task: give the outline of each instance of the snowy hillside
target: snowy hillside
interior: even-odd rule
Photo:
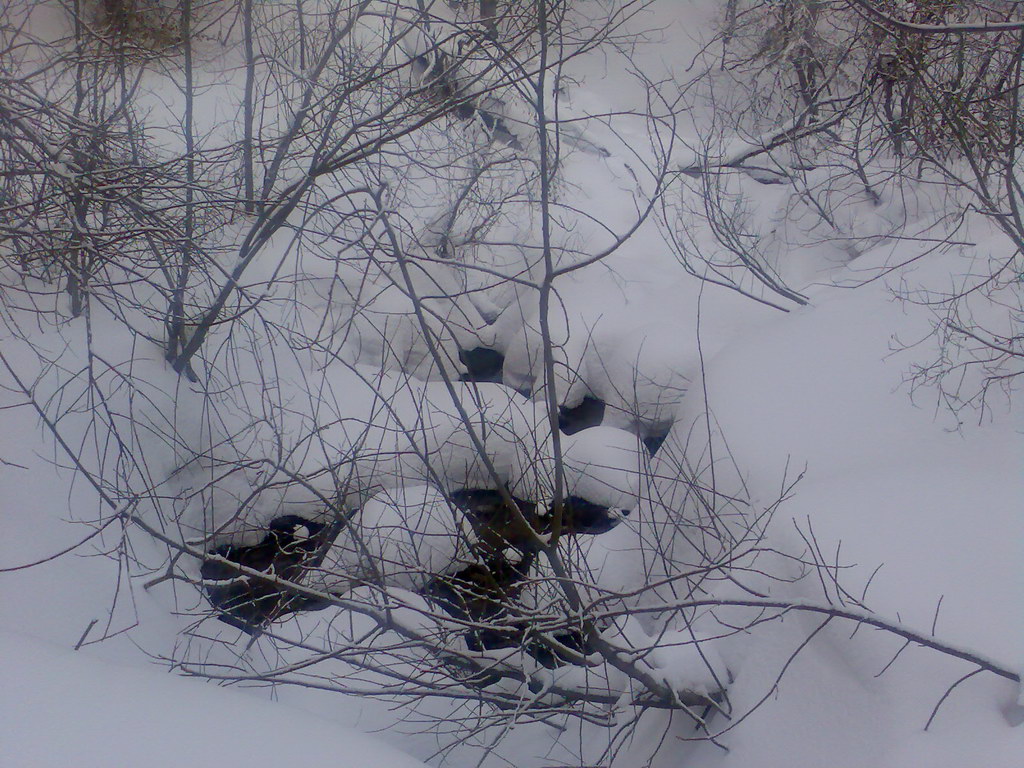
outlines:
[[[1019,5],[737,2],[698,0],[172,2],[77,3],[16,1],[0,12],[0,168],[0,483],[5,535],[0,541],[0,636],[4,658],[0,761],[10,766],[248,764],[493,766],[1011,768],[1024,764],[1024,496],[1022,131]]]

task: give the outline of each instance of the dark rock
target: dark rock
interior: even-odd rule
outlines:
[[[502,493],[493,489],[461,489],[448,494],[451,501],[465,513],[480,541],[479,546],[487,557],[510,546],[523,551],[531,550],[533,542],[533,531],[541,530],[536,504],[509,496],[518,509],[511,508]]]
[[[652,458],[663,444],[667,438],[670,428],[650,434],[642,440]]]
[[[465,633],[466,644],[473,650],[497,649],[522,646],[541,664],[552,667],[571,662],[565,654],[559,654],[557,644],[528,641],[529,625],[510,611],[537,555],[533,534],[526,526],[541,534],[550,532],[554,518],[554,510],[546,510],[540,515],[535,503],[512,497],[519,513],[514,512],[500,491],[492,489],[463,489],[450,493],[451,501],[465,512],[479,538],[478,547],[480,561],[456,573],[438,576],[432,580],[425,593],[455,619],[478,625]],[[562,536],[604,533],[621,522],[621,514],[572,495],[562,503]],[[567,649],[583,654],[588,653],[581,632],[572,631],[554,636],[555,640]]]
[[[600,425],[604,418],[606,405],[603,401],[588,395],[584,397],[580,404],[573,408],[559,407],[559,430],[565,434],[571,435],[588,428]]]
[[[580,497],[570,496],[562,502],[562,529],[563,535],[594,535],[604,533],[617,526],[622,520],[622,515],[628,514],[628,510],[612,510],[606,507],[592,503]],[[546,531],[551,529],[556,511],[552,508],[541,521],[542,529]]]
[[[567,650],[585,656],[592,652],[581,630],[571,630],[551,637],[554,643],[546,643],[538,641],[531,642],[527,647],[527,652],[541,665],[548,668],[554,668],[573,662],[571,656],[561,652],[558,646],[562,646]]]
[[[204,561],[200,570],[209,601],[218,611],[218,618],[227,623],[251,634],[257,634],[263,626],[281,616],[299,610],[311,610],[325,607],[321,602],[299,595],[290,594],[277,585],[254,576],[240,573],[234,564],[292,581],[300,577],[304,568],[316,564],[317,555],[322,553],[329,531],[332,539],[336,529],[291,514],[272,520],[265,538],[259,544],[246,546],[225,545],[210,552],[230,562]]]
[[[427,587],[426,593],[455,619],[483,626],[468,630],[465,636],[468,647],[474,650],[514,647],[520,644],[523,632],[512,621],[508,611],[508,605],[518,592],[518,586],[524,580],[535,555],[529,554],[513,562],[498,553],[457,573],[436,577]]]
[[[542,534],[550,532],[554,521],[554,509],[539,511],[535,503],[512,497],[518,509],[518,515],[507,503],[500,491],[491,489],[460,489],[449,494],[451,501],[466,514],[480,540],[482,546],[488,553],[511,547],[523,552],[533,551],[534,532]],[[607,532],[620,523],[627,510],[614,510],[591,502],[579,496],[569,496],[562,503],[561,535],[592,535]]]
[[[460,350],[459,356],[461,361],[467,368],[468,373],[461,377],[463,381],[502,383],[502,370],[504,362],[504,355],[496,350],[482,347],[478,347],[471,350]]]

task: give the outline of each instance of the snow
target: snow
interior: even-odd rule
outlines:
[[[433,575],[455,573],[474,561],[469,551],[474,539],[472,530],[462,512],[450,505],[441,491],[429,486],[406,486],[381,492],[368,501],[354,518],[350,519],[341,533],[328,550],[321,566],[303,581],[312,588],[333,592],[345,592],[350,579],[366,578],[372,583],[414,591],[423,588]]]
[[[701,306],[703,335],[700,348],[695,334],[679,330],[694,328],[700,297],[699,286],[658,262],[664,248],[645,250],[645,241],[654,234],[644,233],[625,245],[617,255],[623,268],[588,270],[581,276],[570,274],[555,282],[556,301],[551,317],[555,359],[555,387],[558,404],[572,408],[590,394],[606,402],[605,425],[638,430],[642,435],[663,434],[673,420],[675,410],[699,374],[701,354],[711,357],[738,329],[766,319],[771,311],[725,293]],[[512,332],[503,332],[499,320],[498,339],[506,353],[504,373],[506,383],[519,389],[530,389],[542,376],[542,341],[536,304],[527,304],[528,314]]]
[[[647,452],[634,433],[609,427],[600,426],[580,431],[562,439],[563,459],[567,495],[578,496],[594,504],[628,512],[634,509],[642,493],[642,486],[647,475]]]
[[[843,581],[862,586],[870,582],[865,601],[878,615],[900,619],[926,634],[934,621],[937,637],[965,644],[1012,667],[1024,630],[1021,612],[1010,609],[1024,589],[1019,543],[1022,537],[1019,437],[1008,414],[984,425],[952,431],[933,412],[911,408],[902,383],[908,355],[891,355],[892,328],[911,334],[923,318],[894,301],[884,285],[816,297],[816,306],[781,318],[731,345],[707,366],[708,403],[715,416],[718,489],[748,496],[754,505],[769,505],[788,476],[804,475],[774,521],[769,542],[791,552],[807,551],[796,530],[817,540],[825,559],[856,565],[843,573]],[[690,758],[712,766],[792,764],[794,753],[807,765],[1018,765],[1024,740],[1000,714],[1010,706],[1012,686],[992,678],[968,681],[949,698],[926,734],[921,732],[934,706],[954,680],[971,670],[920,649],[908,649],[884,676],[879,674],[900,648],[900,640],[863,629],[852,638],[850,625],[828,627],[787,669],[776,694],[725,738],[729,754],[699,746]],[[726,640],[717,647],[735,680],[729,697],[738,712],[775,690],[777,676],[817,622],[799,616]],[[673,434],[655,462],[673,467],[672,453],[702,429],[704,403],[698,398],[685,403]],[[808,597],[797,585],[781,593]]]
[[[152,657],[258,672],[307,658],[300,644],[283,648],[199,618],[207,607],[197,589],[171,580],[143,588],[164,572],[167,550],[119,520],[70,552],[36,567],[0,573],[4,701],[0,729],[5,766],[270,764],[311,760],[356,765],[420,765],[396,746],[436,765],[759,766],[1018,767],[1024,754],[1021,686],[983,672],[944,695],[972,667],[879,630],[794,611],[768,622],[759,607],[628,613],[657,599],[769,597],[794,603],[860,599],[875,614],[1012,666],[1024,662],[1021,392],[993,392],[985,407],[952,412],[935,385],[908,380],[942,353],[930,333],[935,315],[919,299],[954,290],[1009,253],[1006,239],[980,218],[970,218],[956,237],[972,244],[943,253],[899,236],[941,224],[951,202],[922,180],[899,191],[879,183],[874,201],[854,184],[829,191],[843,200],[829,224],[816,215],[804,191],[730,172],[720,181],[725,194],[746,200],[744,224],[768,264],[806,295],[810,304],[781,312],[688,275],[680,261],[722,255],[705,223],[691,221],[698,187],[675,186],[660,209],[604,261],[555,278],[551,315],[556,402],[570,407],[593,395],[608,404],[603,425],[560,438],[567,492],[630,514],[609,533],[563,541],[559,551],[581,577],[580,595],[607,611],[600,629],[610,642],[647,652],[646,667],[673,688],[710,691],[727,680],[731,719],[712,714],[708,728],[728,751],[701,739],[688,718],[647,711],[625,746],[599,724],[524,722],[465,735],[462,705],[439,700],[392,712],[394,701],[293,687],[224,689],[156,671]],[[430,159],[424,167],[380,169],[386,210],[409,212],[400,234],[413,265],[408,282],[427,299],[413,303],[401,263],[335,247],[313,215],[273,239],[243,276],[243,289],[268,325],[214,329],[198,386],[170,371],[159,348],[98,307],[88,320],[49,326],[4,294],[1,351],[51,415],[87,470],[124,469],[109,491],[154,526],[204,546],[257,541],[270,520],[288,512],[324,522],[336,508],[359,511],[309,585],[336,590],[372,562],[399,598],[394,626],[436,633],[420,589],[427,575],[464,565],[471,532],[443,492],[505,483],[514,494],[546,504],[553,488],[554,452],[544,400],[538,292],[524,283],[541,277],[536,172],[529,159],[452,120],[407,136],[394,150]],[[717,109],[735,100],[728,72],[708,76],[718,102],[695,98],[670,145],[650,146],[646,95],[612,47],[569,61],[558,103],[566,136],[551,234],[563,268],[599,251],[636,223],[652,191],[652,168],[689,163],[713,140]],[[86,538],[109,513],[1,369],[0,489],[8,534],[0,540],[0,569],[39,561]],[[700,34],[714,25],[720,3],[656,0],[628,23],[652,33],[632,51],[636,65],[683,88],[706,63]],[[199,122],[211,141],[236,138],[217,126],[239,106],[238,52],[211,42],[201,52]],[[333,607],[281,623],[281,635],[334,652],[374,627]],[[139,90],[162,152],[179,151],[181,96],[168,72],[148,71]],[[1011,336],[1015,331],[1020,285],[1009,281],[994,294],[969,296],[962,311]],[[542,559],[517,597],[519,610],[561,620],[571,611]],[[504,384],[441,383],[464,372],[457,352],[476,345],[505,351]],[[546,670],[508,653],[543,689],[586,690],[595,680],[577,666]],[[142,287],[129,321],[159,339],[163,320]],[[745,124],[708,149],[725,160],[758,145]],[[731,579],[678,575],[729,553],[737,555]],[[322,679],[382,682],[326,657]],[[515,89],[494,95],[511,122],[529,111]],[[217,233],[232,258],[247,225],[241,220]],[[266,125],[285,125],[293,106],[285,99],[266,106]],[[815,558],[848,590],[799,574]],[[52,39],[64,20],[43,4],[40,37]],[[451,221],[445,212],[479,171],[471,201]],[[639,439],[668,431],[668,441],[652,459]],[[392,21],[378,18],[359,33],[368,46]],[[98,440],[95,419],[115,427],[123,442]],[[19,284],[42,297],[55,287],[27,277]],[[628,686],[620,672],[597,670],[610,688]],[[821,168],[805,178],[818,193],[830,180]],[[426,41],[410,33],[403,54],[416,55]],[[427,350],[423,325],[443,354],[440,365]],[[110,404],[106,412],[93,409],[89,386]],[[491,215],[489,198],[507,200],[501,216]],[[971,369],[960,382],[965,392],[980,380]],[[324,199],[346,182],[323,180]],[[334,213],[350,213],[360,202],[337,202]],[[91,625],[82,651],[68,650]],[[365,587],[351,599],[381,599]]]
[[[0,675],[4,695],[0,710],[0,738],[6,767],[13,768],[54,768],[71,765],[90,767],[137,764],[156,768],[187,765],[245,765],[268,768],[301,759],[341,766],[383,765],[407,768],[424,765],[378,738],[274,703],[192,679],[186,679],[151,668],[114,664],[91,656],[87,650],[77,652],[22,635],[5,632],[0,635],[0,651],[7,660]]]

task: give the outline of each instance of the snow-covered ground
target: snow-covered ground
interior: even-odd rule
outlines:
[[[635,506],[620,527],[580,545],[597,586],[626,592],[644,587],[662,568],[639,556],[692,509],[682,469],[714,479],[716,492],[754,511],[773,510],[764,559],[740,580],[778,600],[818,602],[839,595],[818,573],[830,574],[877,615],[1019,671],[1024,660],[1024,405],[995,391],[986,410],[952,413],[927,385],[911,392],[909,373],[937,356],[929,308],[897,298],[952,283],[1006,245],[981,219],[972,222],[972,245],[917,260],[919,243],[867,240],[901,219],[910,226],[937,217],[924,193],[912,202],[889,200],[872,214],[858,207],[841,226],[864,226],[857,250],[814,231],[783,253],[784,233],[771,232],[781,271],[805,293],[810,304],[784,313],[688,275],[665,242],[663,226],[649,220],[610,257],[557,279],[551,315],[558,403],[573,407],[589,394],[608,403],[605,425],[643,435],[672,430],[649,466],[659,493],[639,484],[647,456],[624,431],[595,446],[567,439],[570,493],[616,476],[608,506]],[[256,672],[301,659],[200,616],[206,606],[195,588],[169,580],[144,589],[160,572],[167,550],[136,530],[125,552],[120,521],[92,535],[108,514],[4,371],[0,371],[0,486],[5,534],[0,540],[0,642],[3,656],[0,752],[4,766],[277,764],[310,760],[345,765],[541,766],[556,765],[892,768],[1016,768],[1024,763],[1024,707],[1019,685],[984,671],[947,690],[976,667],[869,627],[795,611],[761,624],[754,608],[732,608],[692,625],[727,676],[733,719],[710,718],[711,744],[681,715],[649,710],[630,732],[626,715],[612,728],[572,721],[508,723],[471,736],[444,721],[464,711],[443,700],[395,710],[389,700],[290,686],[236,685],[232,691],[160,672],[176,663],[238,663]],[[153,463],[137,470],[171,496],[188,491],[188,472],[173,472],[189,441],[226,435],[254,447],[264,427],[297,438],[312,420],[327,424],[316,444],[285,445],[286,471],[306,472],[356,440],[344,419],[373,421],[383,442],[394,423],[423,413],[426,451],[443,455],[442,472],[483,477],[439,383],[419,383],[378,404],[386,379],[359,380],[346,368],[321,369],[303,355],[280,356],[280,411],[268,411],[267,424],[193,424],[198,393],[167,368],[157,348],[138,343],[97,311],[98,343],[117,364],[131,359],[158,413],[172,413],[186,445],[144,444]],[[653,162],[641,95],[618,53],[606,49],[572,60],[564,114],[586,127],[560,168],[563,199],[556,236],[567,251],[593,252],[631,224],[649,186],[643,164]],[[458,328],[444,337],[451,350],[482,342],[506,353],[505,383],[522,390],[543,376],[542,333],[535,296],[491,278],[538,242],[537,222],[525,214],[498,222],[487,234],[495,247],[473,255],[489,271],[422,279],[480,291],[430,306]],[[429,373],[430,360],[405,295],[381,276],[379,300],[354,317],[354,299],[329,292],[337,265],[308,263],[307,282],[280,291],[303,301],[293,320],[304,336],[320,317],[332,333],[354,329],[340,356],[370,368],[401,359],[408,372]],[[648,38],[634,50],[633,64],[656,78],[674,74],[682,83],[718,6],[708,0],[659,0],[629,23]],[[550,438],[536,403],[493,384],[487,402],[463,403],[531,436],[528,467],[499,431],[486,448],[504,481],[538,494]],[[40,376],[28,345],[50,346],[69,369],[82,363],[83,329],[73,323],[62,330],[40,329],[25,342],[0,337],[6,355],[46,399],[63,382],[53,369]],[[665,680],[707,684],[687,628],[668,623],[653,663]],[[428,480],[416,458],[396,455],[386,469],[352,470],[347,488],[356,507],[384,486]],[[751,202],[753,225],[766,230],[789,203],[787,190],[735,173],[727,183]],[[338,479],[333,473],[297,490],[267,492],[250,503],[247,525],[263,524],[284,505],[306,509]],[[208,519],[209,499],[196,496],[179,510],[183,536],[225,525],[227,538],[245,536],[232,519]],[[237,98],[238,75],[209,63],[205,104]],[[102,462],[105,450],[73,415],[65,421],[85,462]],[[276,476],[253,461],[253,470],[217,491],[236,499]],[[329,611],[297,618],[281,632],[317,638],[335,615]],[[247,277],[257,289],[291,257],[277,244]],[[619,628],[618,639],[650,640],[653,625],[643,617]],[[677,131],[697,136],[712,118],[703,102]],[[274,355],[258,349],[231,360],[247,376]],[[247,391],[222,405],[228,420],[259,398]],[[796,582],[793,557],[825,566]],[[694,243],[713,249],[711,233],[694,224]],[[378,317],[398,313],[392,334],[381,334]],[[750,596],[740,587],[722,586],[720,599]],[[733,621],[750,629],[710,640]],[[457,531],[444,529],[445,545],[458,550]],[[12,325],[31,327],[11,304]],[[691,553],[677,542],[679,570]]]
[[[254,697],[165,673],[156,668],[117,664],[95,658],[89,651],[75,651],[32,637],[5,632],[0,637],[5,662],[2,674],[4,702],[0,736],[5,766],[93,766],[128,765],[163,766],[235,764],[273,766],[299,759],[344,766],[381,765],[412,768],[424,765],[381,739],[316,716]]]

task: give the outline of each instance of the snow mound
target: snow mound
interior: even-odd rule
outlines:
[[[563,438],[563,460],[567,494],[580,497],[597,505],[629,511],[635,508],[642,493],[649,457],[645,448],[635,435],[620,429],[600,426],[587,429]]]
[[[563,477],[565,482],[562,495],[579,497],[593,504],[611,509],[630,511],[635,508],[642,494],[649,458],[648,453],[635,434],[619,429],[600,426],[586,429],[572,435],[562,435],[560,439]],[[522,498],[547,502],[553,497],[557,463],[553,445],[549,439],[542,455],[527,457],[532,459],[523,471],[514,474],[510,486],[512,493]]]
[[[436,575],[455,572],[474,562],[470,551],[474,532],[462,512],[448,503],[442,491],[425,485],[389,489],[372,497],[358,513],[350,519],[328,551],[320,568],[311,572],[304,583],[325,591],[346,590],[353,580],[365,580],[378,585],[419,591]]]
[[[634,430],[645,436],[668,429],[677,406],[689,387],[689,372],[698,367],[698,351],[693,339],[680,331],[693,323],[685,304],[681,304],[670,289],[649,287],[657,294],[642,309],[611,281],[603,285],[599,279],[584,281],[578,278],[557,281],[557,294],[561,303],[550,314],[555,360],[555,387],[559,406],[573,408],[589,395],[606,402],[605,424]],[[499,326],[499,338],[506,344],[504,382],[518,389],[528,390],[543,379],[543,345],[537,306],[528,305],[528,315],[511,330]]]
[[[342,358],[350,363],[392,371],[400,370],[419,379],[457,378],[466,371],[459,359],[459,351],[487,344],[489,339],[484,318],[466,296],[460,273],[437,258],[431,259],[415,243],[403,257],[407,280],[398,261],[379,258],[338,259],[333,277],[312,281],[306,306],[327,345],[338,349]],[[437,353],[435,357],[423,333],[429,334]],[[417,315],[417,304],[422,308],[422,315]]]

